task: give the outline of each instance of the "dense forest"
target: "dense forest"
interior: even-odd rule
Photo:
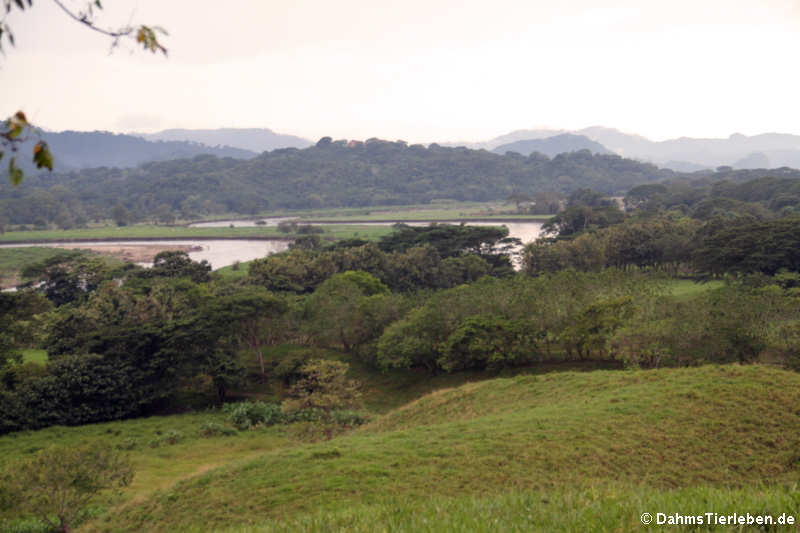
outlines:
[[[128,211],[130,221],[167,219],[170,215],[188,219],[215,213],[256,213],[271,209],[416,204],[442,199],[479,201],[504,200],[514,193],[569,192],[586,186],[606,194],[622,194],[635,185],[660,181],[675,176],[673,172],[613,155],[593,155],[588,151],[561,154],[551,159],[538,153],[527,157],[516,154],[498,155],[482,150],[415,145],[377,140],[347,143],[323,138],[313,148],[275,150],[245,161],[209,156],[144,164],[134,169],[97,168],[71,172],[30,176],[17,189],[7,185],[0,186],[0,210],[12,224],[57,223],[56,218],[73,223],[110,217],[114,208],[121,207]]]
[[[480,201],[533,198],[537,193],[569,193],[582,188],[590,188],[604,195],[623,195],[636,186],[669,182],[673,192],[664,205],[692,205],[701,198],[727,195],[724,184],[712,188],[709,184],[723,180],[735,183],[768,175],[777,178],[798,178],[800,171],[781,169],[766,171],[719,169],[713,173],[681,174],[614,155],[592,154],[586,150],[549,157],[536,153],[526,157],[518,154],[497,155],[483,150],[414,145],[376,140],[346,143],[325,138],[309,149],[279,149],[245,161],[204,155],[193,158],[149,163],[131,169],[99,168],[27,177],[21,186],[0,185],[0,216],[6,224],[55,225],[64,228],[80,226],[94,220],[113,219],[123,223],[146,221],[168,223],[176,218],[191,219],[213,214],[229,213],[252,214],[272,209],[418,204],[440,199]],[[777,202],[792,206],[791,182],[779,180],[763,191]],[[732,200],[748,192],[730,192]]]
[[[0,433],[57,424],[79,424],[159,412],[181,390],[202,377],[222,403],[228,390],[269,375],[292,382],[312,354],[284,362],[270,371],[260,354],[270,346],[289,344],[338,350],[376,369],[423,368],[431,373],[510,368],[546,362],[600,360],[645,367],[756,360],[767,351],[773,361],[793,368],[797,366],[797,291],[800,284],[800,218],[775,215],[756,218],[758,203],[747,203],[737,218],[713,216],[703,220],[685,215],[679,210],[648,209],[640,189],[634,198],[642,205],[626,215],[596,192],[584,189],[571,194],[566,208],[547,225],[551,235],[525,247],[522,274],[510,267],[516,249],[505,228],[440,225],[404,227],[374,243],[354,239],[323,246],[315,234],[298,239],[289,251],[252,261],[245,276],[227,280],[211,273],[208,264],[192,262],[184,252],[163,252],[151,268],[111,266],[79,255],[55,256],[23,273],[38,287],[3,296],[0,377],[3,406]],[[703,293],[687,305],[666,295],[661,285],[675,275],[697,279],[728,279],[728,285]],[[45,369],[35,364],[21,364],[17,349],[38,345],[47,349],[51,362]],[[558,224],[576,212],[605,224]],[[241,354],[258,356],[260,370],[248,377]],[[754,190],[749,183],[713,190]]]

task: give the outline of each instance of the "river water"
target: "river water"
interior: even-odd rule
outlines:
[[[191,259],[197,261],[207,260],[214,270],[231,265],[238,261],[243,262],[264,257],[273,253],[284,251],[288,248],[289,241],[281,240],[150,240],[124,241],[62,242],[54,242],[23,244],[1,244],[0,248],[31,247],[64,247],[69,248],[70,245],[81,246],[133,246],[137,245],[192,246],[193,250],[188,252]]]
[[[20,244],[1,244],[0,248],[31,247],[43,247],[96,246],[174,245],[181,246],[189,245],[194,249],[188,253],[191,259],[196,261],[207,260],[214,270],[239,262],[243,262],[264,257],[270,254],[287,250],[289,242],[284,240],[227,239],[222,240],[156,240],[69,242],[55,242]],[[505,224],[509,229],[509,236],[521,239],[524,244],[537,239],[543,224],[536,222],[523,222],[503,223],[495,221],[467,221],[467,225],[499,226]],[[192,227],[227,227],[232,224],[236,227],[255,226],[255,220],[234,220],[193,224]],[[392,222],[374,222],[364,223],[345,222],[341,223],[324,223],[314,224],[322,226],[338,224],[361,225],[392,225]],[[426,226],[431,222],[409,222],[408,225],[417,226]],[[279,221],[287,219],[265,219],[269,225],[276,225]]]

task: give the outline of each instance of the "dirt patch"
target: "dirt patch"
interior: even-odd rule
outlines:
[[[127,262],[142,263],[151,263],[157,254],[164,251],[183,251],[188,252],[193,250],[198,247],[190,245],[115,245],[92,244],[90,245],[72,244],[58,245],[57,248],[89,250],[105,255],[111,256]]]

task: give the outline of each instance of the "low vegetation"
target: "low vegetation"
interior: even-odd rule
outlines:
[[[456,496],[454,501],[439,499],[446,506],[481,505],[470,498],[494,493],[505,506],[516,499],[552,493],[554,504],[572,501],[566,511],[577,514],[579,504],[592,494],[611,503],[637,490],[645,495],[631,502],[680,501],[680,494],[723,494],[747,487],[742,499],[759,503],[762,483],[773,501],[786,501],[790,484],[797,482],[797,439],[793,436],[800,423],[793,407],[799,399],[795,373],[756,366],[707,368],[625,372],[561,373],[492,380],[434,393],[382,417],[361,429],[332,441],[271,452],[247,463],[213,471],[154,494],[135,506],[129,506],[95,524],[94,529],[173,531],[195,528],[223,529],[269,518],[300,519],[304,513],[315,513],[319,520],[336,522],[353,502],[365,504],[365,518],[408,505],[421,505],[432,494]],[[506,517],[520,529],[545,512],[553,519],[549,505],[537,499],[526,514]],[[629,517],[634,507],[628,504],[621,509],[607,512],[609,519]],[[516,496],[503,496],[512,487],[519,492]],[[568,526],[569,515],[559,522]]]

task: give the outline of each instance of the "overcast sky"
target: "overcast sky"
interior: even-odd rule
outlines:
[[[127,43],[109,55],[110,41],[70,20],[49,0],[35,0],[32,10],[8,16],[18,44],[0,57],[0,117],[22,109],[38,124],[52,130],[156,131],[167,128],[265,127],[315,140],[324,135],[350,139],[376,137],[414,142],[486,140],[513,130],[540,127],[574,129],[599,124],[659,140],[679,136],[725,137],[737,131],[748,135],[772,131],[800,134],[800,3],[796,0],[551,0],[399,0],[103,0],[105,10],[98,23],[111,27],[133,23],[158,24],[167,29],[168,57],[146,53]],[[86,1],[65,2],[79,9]]]

